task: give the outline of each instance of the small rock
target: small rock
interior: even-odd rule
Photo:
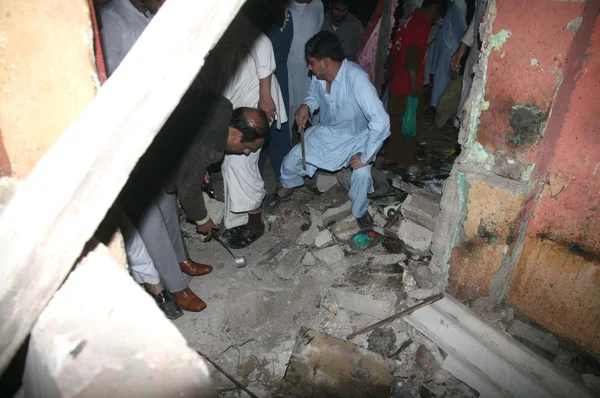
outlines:
[[[352,209],[351,211],[352,206],[351,201],[348,201],[342,205],[338,207],[329,209],[323,213],[322,220],[323,226],[327,227],[334,223],[343,219],[352,213]]]
[[[275,274],[282,279],[287,280],[292,279],[294,274],[299,271],[301,261],[307,252],[307,248],[302,246],[291,249],[275,266]]]
[[[417,348],[416,355],[416,361],[419,366],[431,377],[432,377],[436,374],[440,367],[432,353],[429,351],[425,345],[421,345]]]
[[[332,234],[329,230],[325,229],[321,231],[320,231],[316,237],[314,244],[319,248],[325,247],[333,242],[333,236]]]
[[[374,256],[369,259],[369,265],[386,265],[396,263],[403,263],[407,259],[406,255],[402,253],[396,254],[378,254]]]
[[[332,265],[337,263],[341,261],[344,257],[344,253],[338,244],[330,247],[318,250],[313,253],[316,258],[321,261],[327,265]]]
[[[502,311],[502,316],[505,321],[509,323],[513,321],[514,319],[514,309],[511,307],[508,308]]]
[[[302,233],[296,242],[296,243],[300,245],[311,246],[315,244],[316,239],[319,234],[319,230],[316,224],[311,224],[310,228],[306,231]]]
[[[411,292],[417,289],[417,284],[414,278],[410,269],[405,269],[403,275],[403,280],[402,278],[404,290],[407,292]]]
[[[401,205],[401,212],[404,218],[409,220],[430,230],[434,230],[435,222],[440,212],[440,197],[437,197],[425,194],[417,193],[411,193]]]
[[[418,300],[422,300],[431,296],[435,295],[438,291],[431,289],[417,289],[410,292],[408,292],[408,296],[414,299]]]
[[[373,216],[374,221],[375,225],[379,226],[380,227],[384,227],[384,226],[387,222],[387,221],[380,213],[376,211],[377,212],[371,212],[371,213]]]
[[[316,261],[317,261],[313,254],[311,252],[307,252],[302,259],[301,264],[304,266],[312,266],[316,265]]]
[[[354,216],[350,215],[332,225],[330,229],[335,236],[339,241],[348,241],[352,239],[352,237],[360,231],[358,225]]]
[[[338,184],[337,177],[335,174],[327,173],[319,171],[317,177],[316,183],[318,191],[323,193],[330,189],[334,186]]]
[[[518,320],[514,320],[508,329],[508,333],[523,340],[532,344],[540,349],[549,353],[555,356],[558,354],[559,346],[557,337],[548,332],[543,331],[535,328]]]
[[[425,263],[409,260],[409,265],[411,265],[411,271],[416,283],[419,288],[430,289],[435,286],[433,273],[430,271]]]
[[[394,312],[397,296],[395,292],[384,295],[375,295],[367,293],[357,293],[344,288],[338,287],[329,289],[328,294],[331,301],[338,303],[339,308],[354,312],[360,314],[365,314],[380,319],[386,318]]]
[[[409,220],[403,219],[398,230],[398,238],[403,241],[407,250],[414,254],[425,256],[427,256],[431,254],[430,250],[433,233],[432,231]]]
[[[396,341],[396,336],[394,331],[390,328],[381,328],[373,330],[370,335],[368,339],[368,350],[378,353],[385,357],[389,355],[393,348]]]
[[[319,227],[328,226],[334,222],[340,220],[350,214],[351,214],[351,203],[348,199],[348,193],[338,186],[334,186],[334,187],[307,203],[310,213],[311,222]]]

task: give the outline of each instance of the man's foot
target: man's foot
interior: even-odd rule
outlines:
[[[180,263],[179,263],[181,271],[190,276],[200,276],[205,275],[209,273],[213,270],[212,266],[199,263],[195,262],[190,259],[188,259]]]
[[[284,201],[289,200],[295,188],[282,188],[277,191],[273,193],[267,195],[263,201],[262,208],[267,212],[272,212],[278,208],[280,204]]]
[[[227,246],[233,249],[241,249],[247,247],[251,244],[257,240],[263,235],[264,231],[264,224],[262,230],[255,230],[254,232],[248,228],[248,225],[244,225],[236,234],[230,236],[225,242]]]
[[[156,295],[152,294],[149,290],[149,293],[152,295],[160,309],[161,309],[168,319],[173,320],[178,318],[182,316],[183,312],[180,306],[170,293],[164,288],[161,292]]]
[[[178,292],[173,292],[172,294],[182,310],[194,312],[199,312],[203,310],[208,306],[203,300],[201,300],[191,289],[187,288],[183,290]]]
[[[374,225],[374,221],[371,215],[370,215],[368,211],[365,214],[359,218],[357,218],[357,223],[361,232],[371,231]]]

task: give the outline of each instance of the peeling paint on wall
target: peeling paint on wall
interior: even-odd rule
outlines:
[[[506,29],[502,30],[496,34],[491,34],[489,37],[489,44],[493,50],[498,51],[499,51],[506,41],[511,35],[511,34],[510,30]]]

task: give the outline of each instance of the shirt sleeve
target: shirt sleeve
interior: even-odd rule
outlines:
[[[104,56],[109,77],[115,71],[125,56],[123,40],[125,33],[119,20],[114,14],[106,12],[102,14],[102,22],[101,37]]]
[[[260,33],[258,37],[250,49],[250,53],[256,66],[256,70],[259,80],[267,77],[273,74],[276,68],[273,48],[270,40],[264,34]]]
[[[475,28],[474,26],[476,21],[476,17],[473,17],[471,21],[465,34],[462,39],[462,42],[467,45],[467,46],[472,47],[474,42],[475,42],[475,36],[474,38],[475,32]]]
[[[357,73],[354,80],[353,90],[355,98],[364,115],[368,121],[367,129],[361,133],[361,137],[365,144],[360,161],[365,164],[379,151],[382,146],[384,141],[390,134],[390,127],[389,116],[385,110],[381,101],[375,88],[371,83],[366,73]]]
[[[308,91],[308,95],[302,103],[307,105],[311,114],[315,112],[319,107],[318,99],[317,95],[318,91],[318,81],[315,76],[312,76]]]

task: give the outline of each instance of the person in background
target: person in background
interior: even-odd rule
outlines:
[[[349,0],[330,0],[330,10],[325,14],[323,24],[321,30],[330,32],[335,34],[341,42],[345,57],[353,62],[356,58],[358,43],[362,37],[364,30],[362,23],[353,15],[349,11]]]
[[[277,128],[281,129],[282,124],[288,121],[282,94],[274,74],[276,68],[274,53],[270,40],[255,27],[244,12],[240,12],[232,22],[209,56],[197,79],[197,83],[223,95],[233,104],[234,108],[243,107],[250,107],[262,109]],[[225,207],[224,222],[226,231],[221,235],[229,247],[237,249],[247,247],[263,235],[265,227],[263,222],[261,205],[265,195],[264,184],[258,165],[260,150],[247,155],[227,154],[221,167],[225,188]]]
[[[469,95],[472,86],[474,69],[478,59],[480,46],[479,33],[479,27],[488,4],[488,0],[475,0],[475,9],[473,17],[463,38],[458,48],[452,57],[450,63],[451,68],[458,74],[461,69],[461,61],[468,49],[471,49],[464,68],[463,81],[455,126],[459,127],[462,114],[464,110],[466,101]]]
[[[419,98],[417,113],[417,136],[419,126],[422,122],[423,112],[423,102],[422,97],[425,69],[425,59],[430,31],[430,27],[442,13],[443,0],[425,0],[420,8],[401,21],[393,41],[387,67],[390,73],[388,112],[390,116],[391,134],[389,141],[385,147],[385,164],[408,167],[414,163],[417,143],[414,136],[410,142],[404,141],[402,131],[402,118],[406,110],[408,96]]]
[[[450,63],[451,58],[457,49],[460,41],[463,37],[467,29],[466,19],[467,7],[465,0],[452,0],[449,7],[448,11],[445,15],[440,29],[435,39],[429,46],[429,61],[431,70],[434,77],[433,87],[430,104],[434,112],[437,107],[440,98],[452,80],[451,73],[452,71]]]
[[[285,0],[265,0],[265,8],[268,13],[268,26],[265,33],[271,42],[275,59],[275,76],[279,84],[284,104],[286,114],[289,108],[289,98],[288,75],[287,61],[293,39],[294,31],[293,21],[290,11],[285,8]],[[292,142],[289,121],[284,122],[286,123],[281,123],[281,127],[278,131],[276,123],[272,125],[269,136],[261,153],[259,163],[259,168],[262,175],[265,163],[268,155],[275,174],[275,180],[279,184],[280,172],[283,158],[288,154],[292,147]]]
[[[288,115],[293,115],[306,98],[310,81],[306,67],[305,51],[305,45],[308,40],[321,30],[324,19],[324,12],[321,0],[291,0],[288,4],[288,8],[291,14],[294,28],[293,33],[293,38],[287,61],[288,73],[289,95],[289,110]]]
[[[284,160],[281,172],[281,180],[282,188],[266,196],[263,206],[265,211],[273,211],[287,198],[291,195],[295,187],[303,185],[305,176],[312,177],[319,168],[329,171],[337,171],[349,166],[353,169],[349,194],[352,204],[352,212],[361,230],[366,231],[372,228],[373,220],[368,211],[368,194],[373,193],[373,180],[371,174],[372,163],[383,142],[389,135],[389,118],[378,95],[367,74],[359,65],[345,59],[341,44],[334,33],[323,31],[318,33],[306,43],[305,51],[308,68],[313,74],[308,94],[295,115],[295,121],[301,131],[305,128],[310,118],[310,114],[320,109],[321,116],[318,124],[307,129],[305,136],[306,169],[303,168],[303,157],[301,145],[296,145]]]

